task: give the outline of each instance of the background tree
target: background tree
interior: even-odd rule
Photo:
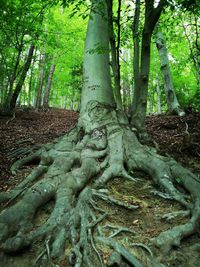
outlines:
[[[14,104],[14,100],[17,96],[16,92],[20,93],[21,89],[19,85],[26,77],[29,68],[29,66],[27,70],[25,75],[23,64],[27,69],[28,64],[26,64],[26,55],[28,47],[36,42],[41,31],[39,26],[43,20],[44,12],[50,5],[48,1],[41,1],[39,0],[32,3],[32,1],[8,1],[3,1],[1,5],[1,14],[0,19],[2,27],[2,34],[1,32],[2,41],[1,52],[2,58],[8,57],[9,64],[2,64],[3,72],[2,72],[4,83],[3,89],[4,93],[4,104],[3,102],[4,110],[8,113],[12,111]],[[18,86],[14,90],[14,85]]]
[[[168,111],[172,113],[177,114],[180,116],[184,116],[185,115],[184,111],[180,108],[180,105],[176,96],[176,93],[173,84],[171,72],[169,62],[168,54],[165,40],[161,30],[157,24],[156,39],[156,44],[158,51],[160,59],[162,77],[163,77],[165,92],[167,100]]]
[[[136,67],[140,71],[134,74],[139,76],[134,80],[137,80],[137,86],[138,87],[134,88],[135,92],[135,99],[133,103],[131,121],[132,125],[137,129],[139,134],[142,139],[148,138],[146,133],[145,126],[145,121],[147,105],[148,89],[149,74],[150,66],[150,57],[151,39],[153,32],[155,26],[159,18],[164,6],[168,3],[164,0],[161,0],[156,8],[154,5],[154,1],[145,1],[145,19],[142,32],[141,56],[140,65],[140,70],[138,66]],[[137,4],[135,15],[135,19],[136,31],[138,27],[138,17],[139,1]],[[139,63],[137,59],[137,64]],[[135,55],[137,58],[139,57]]]

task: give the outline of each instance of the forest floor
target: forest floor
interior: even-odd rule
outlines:
[[[101,224],[117,225],[128,227],[134,231],[134,234],[120,234],[115,238],[121,241],[125,246],[129,243],[143,243],[148,245],[150,239],[156,236],[161,232],[179,224],[183,223],[188,219],[179,218],[167,221],[163,219],[163,215],[174,211],[181,210],[180,205],[173,201],[164,199],[156,196],[152,193],[155,187],[146,174],[138,173],[136,175],[140,180],[135,187],[128,181],[123,182],[117,178],[108,184],[108,190],[114,197],[129,203],[137,204],[140,208],[134,212],[122,209],[116,206],[108,205],[103,202],[99,201],[99,205],[108,211],[110,215],[106,218],[108,219]],[[11,165],[16,159],[15,152],[22,148],[31,148],[40,144],[51,142],[57,137],[65,134],[77,121],[78,113],[66,110],[52,109],[47,112],[19,109],[16,113],[16,117],[12,119],[8,117],[0,117],[0,190],[6,191],[18,184],[31,170],[33,166],[28,165],[15,176],[11,176],[10,169]],[[146,122],[147,128],[149,133],[159,146],[159,153],[173,157],[183,165],[199,175],[200,173],[200,113],[191,113],[184,117],[161,115],[156,115],[148,116]],[[200,267],[200,231],[199,234],[194,235],[186,239],[182,242],[181,247],[173,251],[163,262],[166,266],[183,267]],[[30,250],[27,256],[16,256],[8,257],[6,263],[2,267],[13,267],[31,266],[41,249],[40,244],[36,244]],[[48,203],[45,208],[39,211],[35,224],[36,227],[44,222],[48,216],[52,203]],[[99,248],[102,256],[105,261],[109,252],[104,248]],[[112,229],[106,231],[105,227],[105,235],[110,234]],[[64,260],[62,266],[66,266]],[[135,253],[139,253],[136,248]]]

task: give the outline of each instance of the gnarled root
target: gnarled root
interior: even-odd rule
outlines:
[[[27,246],[31,245],[37,239],[46,239],[45,252],[51,261],[65,257],[65,246],[71,247],[68,257],[69,264],[80,266],[112,266],[115,262],[119,266],[144,266],[131,252],[131,246],[126,248],[113,238],[123,231],[134,232],[122,226],[107,239],[103,234],[102,223],[109,214],[97,205],[97,198],[112,205],[117,205],[132,212],[140,207],[136,205],[128,204],[109,195],[108,191],[98,188],[104,188],[109,180],[116,177],[133,181],[133,186],[137,186],[137,180],[133,177],[134,171],[141,170],[147,173],[160,188],[160,197],[168,197],[179,202],[184,208],[186,214],[190,217],[187,223],[175,227],[161,234],[155,238],[153,243],[163,251],[168,251],[174,246],[178,246],[183,238],[198,231],[200,216],[200,182],[196,177],[173,160],[158,155],[153,149],[141,145],[125,121],[121,121],[114,110],[97,102],[89,106],[87,119],[80,118],[79,125],[56,143],[42,147],[39,151],[17,162],[13,167],[14,172],[25,164],[37,158],[39,164],[25,180],[7,194],[0,195],[1,199],[12,205],[3,210],[0,216],[0,238],[1,246],[5,252],[16,252]],[[54,200],[54,207],[49,217],[43,225],[35,228],[33,222],[39,208],[50,200]],[[102,253],[97,246],[102,243],[107,245],[113,249],[107,263],[104,262]],[[178,190],[177,183],[185,189],[184,194]],[[142,249],[148,247],[144,244]],[[162,266],[155,264],[151,266]]]

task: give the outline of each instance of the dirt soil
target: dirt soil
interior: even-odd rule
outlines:
[[[173,201],[164,199],[154,195],[152,191],[156,189],[148,176],[140,172],[133,174],[141,180],[135,186],[129,181],[123,182],[117,178],[108,184],[108,189],[111,195],[116,198],[125,202],[134,204],[140,207],[135,211],[129,211],[113,205],[108,205],[101,201],[97,202],[100,206],[108,211],[109,215],[105,220],[101,222],[101,226],[112,225],[127,227],[133,231],[133,233],[122,233],[116,236],[116,239],[129,248],[131,243],[141,243],[148,245],[151,239],[155,237],[161,232],[187,221],[187,218],[178,217],[175,219],[167,221],[162,218],[165,214],[175,211],[181,210],[181,206]],[[21,149],[32,148],[36,149],[38,145],[51,142],[56,138],[66,133],[77,121],[78,113],[66,110],[52,109],[47,112],[28,110],[17,110],[15,118],[4,117],[0,117],[0,189],[6,191],[13,187],[27,175],[34,166],[27,166],[15,176],[11,175],[9,170],[11,165],[16,159],[15,152]],[[159,150],[161,154],[171,156],[188,168],[200,175],[200,113],[191,113],[184,117],[170,116],[163,115],[147,117],[146,123],[149,133],[159,146]],[[200,233],[184,240],[179,248],[160,260],[167,266],[182,267],[200,267]],[[14,266],[18,267],[27,266],[33,266],[33,263],[44,244],[39,243],[31,248],[26,256],[19,255],[5,258],[0,257],[0,266],[4,267]],[[42,223],[48,216],[52,203],[50,203],[37,214],[41,214],[36,221],[36,226]],[[139,257],[147,252],[141,247],[132,245],[132,252]],[[110,251],[105,247],[99,247],[100,252],[105,262]],[[104,227],[104,234],[108,236],[113,233],[113,229],[108,227]],[[65,259],[60,266],[66,266]],[[148,260],[144,266],[148,266]]]

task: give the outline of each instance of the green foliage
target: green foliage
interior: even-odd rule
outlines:
[[[86,28],[86,23],[82,18],[77,16],[70,17],[76,6],[71,5],[66,9],[59,5],[52,5],[52,1],[43,1],[39,0],[33,1],[16,0],[8,1],[3,1],[0,10],[0,21],[3,26],[2,32],[0,34],[0,56],[1,62],[0,67],[1,105],[5,105],[8,101],[9,94],[12,94],[15,85],[18,79],[25,60],[28,48],[31,43],[37,44],[34,58],[32,61],[32,65],[27,75],[21,96],[25,105],[29,104],[34,104],[37,92],[41,67],[40,60],[42,54],[45,55],[44,70],[43,91],[47,80],[50,67],[53,62],[56,66],[52,83],[50,102],[52,106],[64,101],[61,99],[65,97],[73,98],[73,101],[80,102],[81,73],[72,71],[76,69],[82,69],[84,40]],[[13,77],[13,89],[10,84]],[[16,75],[13,74],[16,65]],[[19,60],[18,65],[17,62],[17,57]]]
[[[54,106],[72,108],[78,108],[82,83],[82,72],[84,43],[87,21],[90,18],[89,11],[91,4],[89,1],[79,0],[64,0],[60,1],[40,0],[1,0],[0,11],[0,22],[1,26],[0,39],[0,104],[4,105],[13,91],[18,80],[25,61],[29,46],[33,43],[37,46],[35,52],[31,67],[28,72],[20,98],[24,105],[30,104],[33,105],[35,101],[37,93],[41,68],[40,56],[45,54],[43,88],[43,92],[44,90],[52,62],[56,67],[53,77],[50,95],[50,105]],[[197,29],[200,22],[198,16],[200,10],[198,1],[192,0],[189,1],[181,0],[175,1],[168,1],[168,5],[160,20],[160,24],[167,43],[174,86],[180,102],[184,107],[191,106],[200,111],[199,89],[200,81],[198,82],[200,61],[199,57],[200,45],[199,35]],[[120,24],[121,28],[120,50],[121,82],[123,102],[127,107],[131,105],[133,85],[133,50],[132,33],[131,29],[133,21],[135,8],[134,3],[122,1]],[[156,76],[158,75],[160,84],[162,109],[166,111],[166,100],[164,94],[164,87],[160,71],[160,64],[157,50],[153,40],[151,51],[151,62],[149,92],[150,99],[153,97],[154,106],[152,111],[157,112],[155,85]],[[115,34],[117,37],[117,1],[113,1],[113,17]],[[105,52],[105,48],[101,47],[97,44],[89,53],[101,53]],[[144,22],[144,3],[141,1],[141,10],[140,21]],[[142,27],[140,26],[138,33],[140,37],[142,33]]]

